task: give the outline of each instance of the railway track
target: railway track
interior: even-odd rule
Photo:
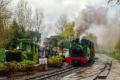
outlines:
[[[78,69],[77,67],[69,66],[64,68],[56,70],[55,70],[51,72],[46,73],[48,72],[38,75],[35,75],[25,79],[21,79],[24,80],[45,80],[51,77],[58,76],[58,75],[62,75],[63,73],[67,73],[73,70]]]
[[[54,70],[49,72],[44,72],[41,74],[33,75],[29,77],[22,79],[23,80],[53,80],[58,80],[62,77],[70,74],[72,70],[73,71],[75,72],[82,69],[82,71],[84,67],[79,67],[67,66],[61,69]],[[111,68],[112,64],[112,60],[111,62],[108,62],[103,65],[106,65],[102,68],[101,68],[99,73],[95,74],[97,76],[91,80],[106,80],[108,75],[109,75]],[[87,78],[86,77],[82,77],[81,75],[81,79],[83,78]],[[60,77],[57,79],[54,79],[55,78],[56,77]],[[53,79],[52,79],[51,78],[54,78]],[[85,69],[86,71],[86,68]]]
[[[103,67],[101,70],[93,80],[106,80],[108,75],[109,75],[112,65],[112,61],[108,63],[105,63],[104,69]]]

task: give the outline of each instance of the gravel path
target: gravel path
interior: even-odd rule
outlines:
[[[113,65],[110,73],[107,79],[108,80],[120,80],[120,61],[113,59],[112,61],[112,65]]]
[[[62,78],[61,80],[93,80],[101,70],[104,67],[106,62],[111,62],[113,59],[103,54],[96,54],[96,62],[93,65],[86,68],[86,70],[85,71],[83,70],[83,72],[82,71],[78,71],[71,74]],[[108,80],[112,80],[112,79],[108,79]],[[114,79],[113,80],[114,80]],[[116,80],[116,79],[115,79]],[[120,80],[120,79],[119,80]]]

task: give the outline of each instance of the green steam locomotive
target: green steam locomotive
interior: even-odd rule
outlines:
[[[89,62],[90,61],[94,61],[94,55],[95,57],[94,50],[94,43],[89,40],[85,39],[83,39],[80,41],[79,41],[78,37],[77,39],[72,41],[71,43],[71,47],[69,49],[69,55],[71,56],[66,58],[66,62],[70,64],[77,65]]]

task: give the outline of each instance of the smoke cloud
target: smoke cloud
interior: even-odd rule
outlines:
[[[120,34],[120,14],[119,16],[120,10],[119,12],[120,8],[118,7],[111,7],[107,6],[109,7],[93,6],[88,6],[83,10],[82,10],[78,18],[76,19],[75,24],[75,29],[74,27],[76,34],[77,37],[81,37],[83,35],[90,33],[94,35],[94,37],[95,35],[97,39],[97,43],[100,47],[105,48],[115,48],[113,47],[117,44],[115,43],[118,42]]]

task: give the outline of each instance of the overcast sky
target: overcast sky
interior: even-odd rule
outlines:
[[[45,23],[48,24],[54,24],[59,17],[60,16],[64,14],[68,16],[68,18],[72,20],[79,15],[77,14],[88,5],[105,5],[107,1],[108,0],[27,0],[32,6],[34,9],[37,8],[41,9],[44,13],[45,17]],[[15,2],[16,2],[20,0],[15,0]]]
[[[70,19],[68,20],[73,20],[77,17],[81,10],[85,8],[86,6],[93,5],[102,5],[100,6],[106,5],[107,1],[108,0],[27,0],[29,3],[33,8],[33,10],[37,8],[44,12],[44,17],[45,15],[44,20],[44,24],[47,25],[47,24],[54,25],[61,15],[65,15]],[[14,4],[15,4],[20,0],[14,0]],[[53,29],[50,31],[54,33],[50,33],[53,34],[55,33],[52,31],[53,30],[55,29]]]

